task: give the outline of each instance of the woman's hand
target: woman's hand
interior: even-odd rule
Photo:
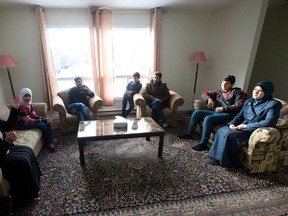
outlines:
[[[15,131],[7,131],[9,132],[5,132],[5,141],[9,143],[10,144],[17,140],[17,136]]]
[[[18,109],[20,105],[20,96],[16,96],[15,99],[11,99],[10,102],[11,107],[16,108],[14,109]]]
[[[247,125],[243,124],[241,124],[237,126],[233,125],[229,125],[229,128],[232,130],[242,130],[247,128]]]

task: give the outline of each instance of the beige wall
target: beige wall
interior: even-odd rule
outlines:
[[[196,97],[200,97],[201,93],[207,89],[218,89],[223,76],[229,73],[237,76],[237,86],[243,87],[249,71],[249,65],[253,59],[253,49],[257,36],[257,30],[261,24],[260,20],[261,10],[267,11],[263,7],[268,0],[239,0],[231,5],[213,12],[193,11],[175,11],[171,10],[163,14],[162,19],[161,54],[161,70],[163,73],[163,80],[167,82],[170,89],[174,89],[184,97],[186,103],[180,108],[183,110],[190,109],[192,105],[192,95],[194,84],[195,70],[196,64],[189,60],[194,51],[199,50],[204,50],[208,59],[208,63],[200,63]],[[21,88],[28,86],[34,91],[33,102],[39,102],[43,101],[43,93],[38,33],[35,12],[29,8],[2,8],[0,11],[0,44],[1,51],[9,53],[14,57],[19,66],[11,69],[11,73],[15,92],[19,92]],[[8,101],[12,96],[7,75],[1,73],[0,90],[2,86],[5,96],[4,100],[0,97],[0,102]]]
[[[271,81],[275,84],[275,88],[274,97],[277,97],[286,101],[288,101],[288,90],[287,86],[288,74],[288,21],[288,5],[283,6],[270,9],[267,12],[260,41],[250,82],[248,92],[251,93],[255,84],[262,80],[267,80]]]
[[[18,65],[17,67],[10,68],[10,72],[15,94],[19,94],[22,87],[30,87],[33,92],[33,101],[38,102],[43,102],[43,88],[41,71],[40,50],[38,32],[35,11],[30,8],[10,8],[0,9],[0,27],[1,31],[0,33],[2,53],[8,53],[14,58]],[[4,93],[5,97],[4,101],[8,101],[12,97],[12,93],[7,73],[2,74],[0,84]]]
[[[238,1],[233,4],[212,13],[211,28],[209,33],[208,46],[208,61],[206,71],[200,74],[200,92],[202,92],[206,89],[219,89],[223,77],[228,74],[236,75],[236,81],[235,86],[240,87],[246,91],[247,87],[245,81],[250,79],[251,67],[250,63],[253,63],[260,35],[265,13],[267,7],[268,1],[256,0],[251,1],[249,0],[244,0],[242,1]]]

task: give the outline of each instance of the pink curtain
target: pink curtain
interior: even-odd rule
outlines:
[[[48,32],[47,31],[46,20],[44,10],[42,7],[38,6],[36,8],[36,12],[39,29],[40,40],[41,54],[41,58],[43,77],[44,102],[47,103],[49,109],[52,109],[53,105],[53,96],[57,95],[58,89],[58,88],[55,71],[52,55],[49,44]]]
[[[151,60],[150,79],[152,76],[153,72],[161,70],[160,69],[160,46],[161,26],[161,19],[162,9],[160,8],[155,8],[151,10],[150,20],[150,24],[151,44]]]
[[[112,12],[107,9],[101,9],[98,7],[91,7],[89,11],[90,23],[91,52],[92,60],[93,73],[95,84],[95,93],[100,96],[103,100],[103,104],[107,106],[114,105],[114,84],[113,61],[112,36]]]

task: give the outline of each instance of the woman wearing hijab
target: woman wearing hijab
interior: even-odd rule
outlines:
[[[272,127],[276,126],[279,116],[282,105],[279,101],[273,99],[272,94],[274,90],[274,86],[272,82],[262,81],[257,83],[252,93],[252,97],[245,101],[244,105],[239,113],[235,117],[232,121],[231,121],[225,126],[219,129],[215,136],[214,142],[212,144],[211,148],[208,153],[208,156],[212,159],[207,163],[214,165],[219,165],[223,167],[239,166],[240,162],[238,156],[241,147],[247,144],[250,136],[255,129],[262,127]]]
[[[20,108],[19,106],[20,111],[17,124],[15,128],[19,130],[32,129],[37,129],[41,130],[45,145],[51,152],[55,152],[56,150],[55,145],[54,147],[53,141],[56,142],[56,140],[53,140],[53,135],[51,127],[52,122],[52,118],[45,118],[38,116],[34,110],[33,111],[32,100],[32,91],[28,88],[22,88],[20,92]]]
[[[12,207],[15,208],[21,204],[30,200],[38,197],[38,192],[40,188],[40,176],[41,174],[37,159],[32,149],[26,146],[20,145],[14,145],[13,142],[17,140],[17,135],[13,129],[17,121],[18,116],[19,112],[20,98],[18,95],[15,99],[10,101],[11,107],[10,114],[7,121],[0,120],[0,166],[2,170],[3,177],[7,179],[10,185],[10,191],[12,202]]]

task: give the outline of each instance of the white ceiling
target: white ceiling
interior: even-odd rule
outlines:
[[[86,8],[90,6],[100,6],[112,8],[117,9],[149,9],[157,7],[162,7],[166,9],[170,9],[197,10],[213,10],[218,9],[234,2],[238,0],[0,0],[0,7],[14,7],[34,5],[38,5],[42,6],[46,8]]]
[[[223,7],[228,5],[236,1],[242,1],[240,0],[0,0],[0,7],[17,7],[32,6],[39,5],[45,8],[86,8],[90,6],[99,6],[106,7],[114,9],[149,9],[157,7],[161,7],[167,9],[190,10],[204,10],[202,11],[216,10]],[[269,0],[269,4],[268,7],[271,8],[284,5],[288,5],[288,0]]]

